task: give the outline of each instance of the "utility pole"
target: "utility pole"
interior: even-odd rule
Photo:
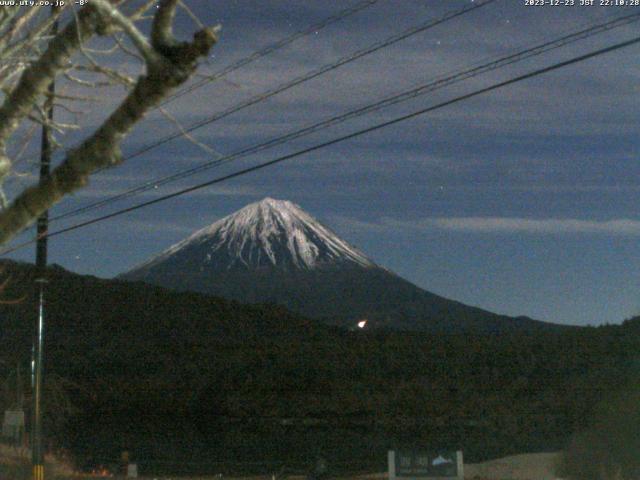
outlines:
[[[38,293],[38,310],[33,349],[33,398],[31,436],[32,462],[32,480],[44,480],[44,457],[42,433],[42,398],[43,376],[43,356],[45,305],[45,289],[47,282],[46,276],[47,252],[48,211],[46,211],[37,219],[36,272],[35,281]],[[49,123],[53,120],[55,83],[53,79],[48,87],[48,94],[45,100],[43,110],[46,117],[43,122],[42,131],[40,169],[39,181],[42,181],[49,176],[50,171],[52,151],[51,130]],[[56,36],[58,29],[58,24],[56,20],[51,27],[51,34]],[[51,14],[56,16],[57,10],[54,5]]]

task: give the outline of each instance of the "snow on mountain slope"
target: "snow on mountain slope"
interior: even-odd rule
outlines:
[[[312,269],[326,265],[346,262],[363,267],[377,267],[364,254],[340,238],[334,233],[296,205],[288,201],[266,198],[261,201],[248,205],[240,210],[202,229],[143,264],[135,268],[132,272],[148,270],[173,258],[181,257],[183,264],[186,257],[191,268],[196,268],[201,271],[210,266],[219,270],[244,269],[249,270],[267,267],[282,269]]]
[[[366,319],[367,328],[390,328],[411,331],[450,332],[496,332],[546,328],[544,324],[528,319],[516,319],[498,315],[445,298],[424,290],[375,263],[296,205],[290,202],[266,198],[259,202],[251,204],[197,232],[141,265],[120,276],[121,280],[140,281],[176,290],[199,292],[247,303],[266,303],[282,305],[298,313],[336,325],[352,327]]]

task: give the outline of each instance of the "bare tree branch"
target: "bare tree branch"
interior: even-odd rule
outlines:
[[[161,51],[165,48],[173,47],[176,43],[176,41],[173,35],[172,27],[177,5],[178,7],[179,0],[163,0],[159,6],[158,11],[154,18],[151,35],[151,39],[153,46],[156,50]]]
[[[193,144],[209,154],[217,158],[221,158],[224,156],[222,154],[211,147],[202,142],[198,140],[189,132],[184,127],[172,114],[163,107],[159,107],[159,111],[168,119],[173,123],[180,132],[184,138],[185,138]]]
[[[206,56],[217,39],[218,27],[201,29],[195,33],[192,42],[177,42],[173,36],[172,26],[177,0],[162,0],[152,24],[151,43],[134,38],[140,33],[128,19],[109,9],[106,0],[92,0],[92,8],[83,8],[80,12],[78,21],[66,28],[50,42],[49,47],[40,59],[25,71],[18,86],[11,94],[12,101],[0,107],[0,146],[5,160],[4,146],[7,139],[15,130],[20,120],[26,116],[55,74],[62,71],[69,58],[71,52],[79,49],[82,40],[94,33],[104,34],[112,32],[109,22],[124,30],[144,56],[146,63],[146,73],[138,78],[133,88],[123,101],[98,129],[78,147],[70,151],[60,165],[54,169],[50,176],[18,195],[6,209],[0,212],[0,244],[4,243],[34,221],[38,216],[61,200],[64,196],[87,185],[91,172],[121,163],[120,148],[122,141],[131,130],[148,112],[162,101],[172,90],[190,78],[196,70],[199,59]],[[153,49],[153,54],[144,51],[148,48]]]
[[[144,60],[140,55],[133,50],[128,48],[120,38],[116,35],[115,34],[113,38],[119,47],[123,52],[139,61],[143,62]]]
[[[17,32],[21,31],[24,26],[31,21],[32,18],[38,13],[38,9],[32,8],[33,9],[28,9],[26,13],[21,16],[15,17],[10,23],[6,31],[3,32],[2,36],[0,36],[0,49],[6,45],[10,43],[17,33]]]
[[[9,171],[11,163],[6,154],[6,143],[11,134],[15,132],[22,120],[28,115],[57,73],[63,71],[72,54],[79,48],[80,44],[99,30],[104,30],[105,26],[101,17],[94,8],[86,7],[81,11],[77,21],[70,24],[51,40],[45,53],[24,71],[17,85],[6,98],[0,109],[0,183]]]
[[[125,16],[107,0],[92,0],[92,5],[96,8],[112,22],[118,26],[128,35],[147,63],[150,64],[161,62],[161,58],[148,42],[146,37],[142,34],[131,20]]]
[[[145,17],[145,13],[152,7],[157,4],[157,0],[147,0],[147,2],[143,4],[131,14],[130,19],[133,21],[137,21],[142,19]]]
[[[3,58],[9,57],[18,53],[23,49],[35,45],[35,39],[45,39],[45,33],[48,32],[51,26],[59,17],[62,14],[63,8],[60,8],[56,14],[56,15],[48,17],[35,27],[32,27],[27,35],[18,42],[12,43],[14,44],[4,45],[0,44],[0,53]]]

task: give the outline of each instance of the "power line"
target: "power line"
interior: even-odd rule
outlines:
[[[182,179],[235,160],[307,135],[343,122],[416,97],[450,85],[512,64],[609,30],[640,20],[640,13],[635,13],[593,26],[535,46],[519,52],[495,59],[481,65],[469,68],[449,75],[437,77],[436,80],[388,97],[377,102],[302,128],[284,135],[240,150],[230,154],[186,170],[180,171],[168,176],[148,182],[116,195],[64,213],[52,218],[53,221],[74,216],[84,212],[92,210],[155,188],[173,181]]]
[[[323,20],[274,43],[267,46],[241,59],[226,67],[175,93],[159,105],[163,106],[207,84],[215,81],[227,75],[232,72],[241,68],[296,41],[297,39],[317,32],[343,19],[369,7],[375,4],[379,0],[364,0],[329,17]]]
[[[49,233],[45,236],[48,238],[70,232],[127,213],[219,183],[234,178],[283,162],[332,145],[376,131],[474,97],[541,75],[611,52],[636,44],[640,43],[640,36],[635,38],[554,64],[472,92],[454,98],[430,107],[423,108],[413,112],[357,131],[277,158],[257,165],[180,190],[176,192],[80,223]],[[6,255],[32,243],[37,240],[32,240],[2,251],[0,255]]]
[[[453,11],[448,12],[436,19],[429,20],[367,47],[342,58],[335,62],[323,66],[277,87],[215,114],[207,119],[198,122],[176,133],[169,135],[150,144],[129,155],[124,157],[123,161],[130,160],[164,144],[174,140],[252,105],[259,103],[273,96],[342,66],[398,42],[411,36],[429,29],[494,2],[497,0],[485,0],[475,4]],[[52,218],[53,221],[80,212],[74,211]],[[105,167],[98,170],[99,172],[110,167]],[[93,208],[94,203],[85,208]]]
[[[183,137],[185,133],[189,133],[267,99],[354,61],[417,34],[492,3],[498,0],[484,0],[447,13],[436,19],[429,20],[405,30],[384,40],[377,42],[370,46],[343,57],[336,61],[318,68],[263,93],[252,97],[242,102],[217,113],[186,128],[179,132],[169,135],[150,144],[125,157],[125,161],[134,158],[177,138]]]
[[[157,109],[207,84],[222,78],[230,73],[282,48],[309,34],[316,33],[332,24],[361,11],[377,3],[380,0],[364,0],[356,4],[322,20],[321,21],[265,47],[239,60],[217,72],[212,74],[189,86],[171,95],[153,109]],[[188,133],[188,131],[183,131],[179,136]],[[104,168],[97,171],[105,170]],[[132,156],[137,156],[137,153]]]
[[[198,122],[180,131],[155,141],[133,153],[124,157],[123,161],[130,160],[164,144],[174,140],[252,105],[259,103],[273,96],[342,66],[398,42],[411,36],[429,29],[496,1],[497,0],[485,0],[457,10],[448,12],[436,19],[429,20],[367,47],[342,58],[335,62],[323,66],[277,87],[217,113],[206,119]],[[55,220],[78,212],[73,211],[51,219]],[[96,173],[104,170],[110,167],[100,168]],[[93,204],[86,207],[91,209]]]

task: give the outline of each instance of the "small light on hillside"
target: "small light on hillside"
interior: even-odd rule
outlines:
[[[362,320],[357,323],[357,325],[360,329],[364,329],[367,323],[367,320]]]

